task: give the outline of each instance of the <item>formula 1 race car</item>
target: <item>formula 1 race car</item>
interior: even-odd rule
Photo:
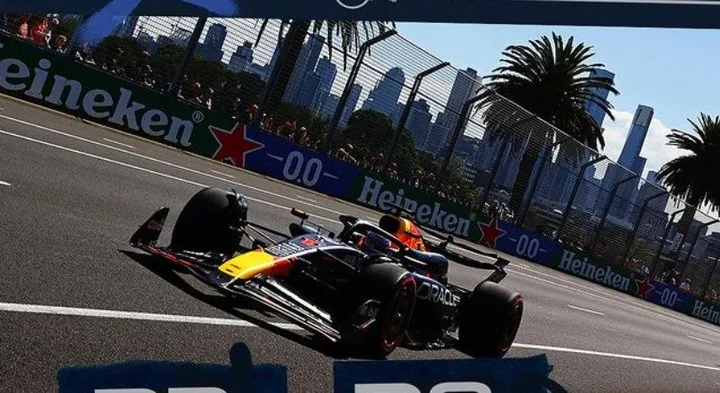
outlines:
[[[207,187],[194,195],[187,203],[178,217],[168,247],[158,246],[157,243],[170,209],[162,206],[131,236],[131,245],[155,256],[160,260],[185,269],[215,290],[232,298],[248,299],[330,342],[338,348],[364,356],[384,358],[400,345],[411,348],[455,348],[475,357],[503,357],[515,339],[523,313],[523,296],[499,285],[506,275],[504,268],[509,262],[500,258],[494,263],[480,262],[447,249],[452,237],[436,242],[430,241],[399,206],[393,214],[385,214],[377,225],[349,215],[338,216],[343,228],[337,235],[310,221],[309,215],[296,208],[290,212],[301,221],[289,223],[289,235],[248,221],[248,203],[246,198],[235,191]],[[493,273],[471,290],[448,283],[449,260],[489,270]],[[430,234],[442,238],[443,234],[422,228]],[[459,247],[474,252],[481,252],[458,243]]]

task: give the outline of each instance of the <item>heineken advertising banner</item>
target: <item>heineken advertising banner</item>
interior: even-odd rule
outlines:
[[[467,207],[438,198],[408,185],[369,172],[363,171],[353,182],[346,199],[355,203],[385,212],[393,211],[395,205],[399,205],[411,212],[417,222],[423,225],[463,238],[475,239],[479,238],[479,228],[476,214],[470,212]]]
[[[319,192],[341,198],[346,195],[352,181],[360,171],[356,166],[303,148],[283,138],[239,124],[232,119],[192,105],[172,100],[161,94],[99,70],[80,65],[71,58],[61,57],[9,37],[0,37],[0,91],[6,94],[175,147],[232,164],[238,167],[303,186]]]
[[[717,17],[718,2],[710,0],[471,0],[307,0],[300,2],[293,0],[103,0],[34,0],[30,1],[5,1],[0,3],[0,12],[12,12],[78,14],[100,16],[95,26],[102,29],[102,21],[108,21],[114,15],[196,16],[204,15],[250,18],[329,20],[390,20],[400,22],[486,23],[507,24],[656,27],[720,28],[720,21]]]
[[[479,243],[495,249],[499,251],[525,259],[542,265],[551,266],[555,261],[561,249],[560,244],[542,235],[530,232],[524,229],[503,221],[491,221],[479,224],[481,231]]]
[[[226,162],[245,169],[383,212],[391,211],[393,204],[398,204],[410,211],[419,223],[484,246],[574,275],[590,281],[717,324],[720,308],[703,303],[690,294],[648,279],[620,266],[604,264],[581,252],[568,249],[561,244],[541,235],[530,232],[506,222],[477,215],[467,207],[438,197],[408,185],[366,171],[354,165],[314,151],[270,133],[238,124],[235,120],[168,97],[112,75],[38,48],[10,37],[0,36],[0,92],[11,96],[207,157]]]

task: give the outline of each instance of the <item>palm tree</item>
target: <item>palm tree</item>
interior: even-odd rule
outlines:
[[[522,151],[522,158],[508,208],[517,213],[521,207],[535,163],[541,151],[555,141],[568,137],[559,133],[558,129],[581,143],[563,145],[562,153],[573,158],[574,162],[587,158],[587,147],[592,149],[605,148],[601,125],[596,123],[585,109],[589,101],[600,107],[609,118],[615,120],[610,110],[612,106],[599,92],[604,90],[617,95],[612,79],[593,73],[605,67],[601,64],[588,62],[594,55],[591,47],[582,43],[576,44],[573,36],[566,41],[562,37],[553,33],[552,40],[546,36],[530,41],[528,45],[511,45],[506,48],[501,59],[502,66],[495,68],[488,77],[487,89],[478,103],[476,114],[481,112],[487,133],[492,144],[500,140],[509,144],[509,148]]]
[[[287,44],[287,52],[282,51],[266,89],[263,105],[266,112],[271,113],[277,108],[282,99],[297,61],[305,39],[309,32],[316,34],[324,33],[328,47],[330,61],[332,59],[336,35],[340,38],[340,45],[343,55],[343,70],[347,69],[348,56],[351,50],[361,45],[361,32],[365,33],[364,39],[368,39],[381,34],[389,30],[395,30],[395,22],[370,22],[323,20],[281,20],[279,32],[277,39],[277,45]],[[264,19],[259,30],[255,44],[257,46],[266,29],[269,19]],[[289,28],[286,36],[286,28]]]
[[[686,236],[688,232],[698,206],[704,203],[709,203],[712,210],[718,211],[720,202],[720,184],[715,170],[720,167],[720,117],[713,118],[701,112],[698,123],[688,119],[695,134],[686,133],[678,130],[672,130],[668,137],[668,145],[687,151],[688,154],[681,156],[666,163],[658,172],[657,179],[668,187],[671,194],[686,201],[689,206],[678,223],[678,232]]]

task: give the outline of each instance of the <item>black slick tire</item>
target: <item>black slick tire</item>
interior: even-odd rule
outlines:
[[[351,318],[356,315],[361,306],[369,300],[376,300],[379,304],[379,309],[374,323],[368,328],[360,331],[348,324],[343,331],[344,336],[342,342],[345,350],[362,357],[377,358],[381,359],[387,357],[401,344],[413,313],[416,300],[416,283],[412,274],[402,267],[391,263],[380,263],[366,266],[352,282],[348,288],[346,300],[346,310],[350,315],[345,316]]]
[[[230,228],[237,223],[237,217],[234,193],[216,188],[205,188],[194,195],[186,204],[179,215],[172,234],[170,248],[179,251],[214,252],[231,255],[235,252],[240,240],[240,236]]]
[[[479,358],[502,358],[507,353],[515,339],[522,319],[524,304],[524,298],[519,294],[492,282],[479,283],[473,291],[463,298],[459,306],[458,318],[460,349],[471,356]]]

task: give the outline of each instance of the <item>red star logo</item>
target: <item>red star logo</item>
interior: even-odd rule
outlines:
[[[642,281],[636,279],[635,282],[636,281],[638,288],[636,295],[637,296],[644,299],[647,299],[647,294],[655,288],[655,286],[650,283],[650,279],[649,277],[645,277]]]
[[[208,126],[219,145],[217,150],[214,154],[212,158],[223,161],[229,161],[234,165],[244,169],[246,155],[257,150],[264,148],[263,144],[251,139],[246,136],[246,126],[238,122],[231,131],[213,126]]]
[[[499,228],[498,223],[495,219],[491,219],[490,223],[484,224],[478,221],[478,226],[481,231],[482,235],[479,242],[481,244],[496,249],[497,240],[505,235],[507,232]]]

